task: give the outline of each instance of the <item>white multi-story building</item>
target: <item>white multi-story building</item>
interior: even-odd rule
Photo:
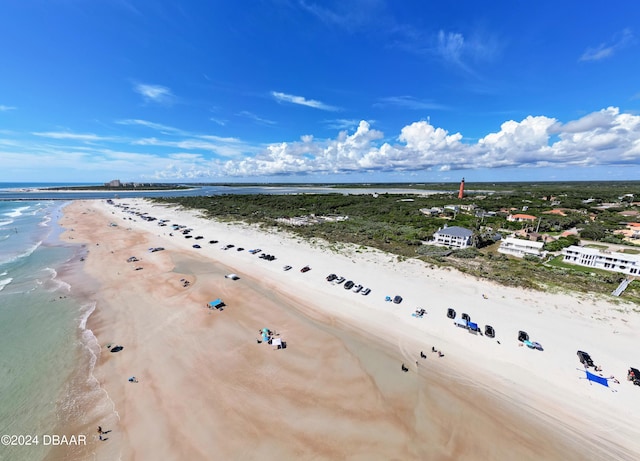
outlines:
[[[497,252],[517,257],[523,257],[527,255],[531,255],[540,257],[544,257],[547,252],[542,250],[544,243],[542,242],[538,242],[511,237],[506,237],[501,243]]]
[[[640,275],[640,255],[636,254],[630,254],[612,251],[589,248],[573,245],[562,249],[563,261],[569,263],[632,275]]]
[[[472,241],[473,231],[458,226],[444,227],[433,234],[434,239],[433,243],[437,245],[459,248],[461,249],[466,248],[472,245]]]

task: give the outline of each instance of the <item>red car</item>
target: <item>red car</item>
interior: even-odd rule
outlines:
[[[309,271],[310,270],[312,269],[308,266],[306,266],[302,268],[301,271],[302,272],[304,273]]]

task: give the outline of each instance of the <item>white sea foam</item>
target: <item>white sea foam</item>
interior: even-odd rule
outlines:
[[[64,281],[57,279],[57,272],[54,268],[47,267],[43,269],[51,275],[50,281],[55,285],[51,291],[57,291],[59,290],[67,292],[67,293],[71,291],[71,285]]]
[[[51,217],[49,216],[45,216],[41,222],[40,221],[39,226],[44,227],[48,227],[51,220]]]
[[[27,206],[23,206],[25,207],[19,207],[10,212],[4,213],[4,215],[13,218],[23,215],[23,211],[27,210],[31,207]]]
[[[9,220],[0,220],[0,227],[5,226],[6,226],[13,223],[15,221],[11,219],[7,219]]]
[[[6,278],[4,279],[0,279],[0,291],[1,291],[8,285],[12,282],[13,278]],[[7,274],[7,272],[3,272],[0,276],[3,276]]]
[[[0,261],[0,264],[3,264],[12,263],[21,259],[29,256],[41,245],[42,241],[39,241],[27,249],[22,253],[16,255],[5,261]]]
[[[99,356],[102,350],[97,338],[94,334],[92,330],[86,327],[87,321],[96,308],[96,301],[82,306],[81,311],[81,315],[79,321],[79,328],[82,330],[81,337],[82,344],[84,345],[90,356],[89,365],[89,372],[87,382],[95,388],[104,393],[107,403],[110,407],[111,412],[120,420],[120,416],[116,408],[115,403],[110,397],[106,390],[100,384],[93,372]]]
[[[33,216],[34,216],[46,208],[42,203],[39,202],[34,205],[34,207],[35,207],[31,213],[29,214]]]
[[[87,321],[91,314],[95,311],[96,303],[92,302],[82,306],[81,311],[80,323],[79,326],[81,330],[86,330],[86,325]],[[90,331],[92,330],[87,330]]]
[[[81,315],[79,321],[79,327],[82,332],[81,335],[81,339],[82,343],[90,354],[89,371],[88,381],[93,384],[99,385],[97,378],[92,374],[96,363],[101,351],[100,345],[92,330],[87,329],[86,325],[89,318],[96,308],[96,301],[82,306],[81,311]]]

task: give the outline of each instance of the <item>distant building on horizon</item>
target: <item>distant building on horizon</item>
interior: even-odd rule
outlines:
[[[111,182],[105,183],[105,187],[122,187],[122,184],[120,180],[118,179],[113,180],[109,181]]]

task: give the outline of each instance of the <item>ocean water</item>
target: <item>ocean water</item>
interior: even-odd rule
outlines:
[[[57,239],[61,230],[56,223],[64,203],[51,201],[0,201],[0,435],[32,435],[57,434],[70,424],[76,426],[82,418],[83,406],[82,402],[95,358],[90,346],[91,333],[85,330],[86,319],[94,307],[91,303],[72,296],[72,287],[58,275],[78,261],[84,248],[78,246],[61,244]],[[41,443],[30,446],[0,446],[0,460],[40,460],[45,458],[51,447]]]

